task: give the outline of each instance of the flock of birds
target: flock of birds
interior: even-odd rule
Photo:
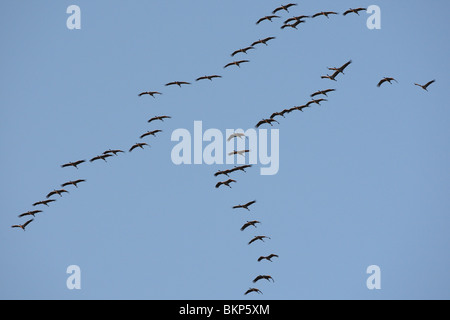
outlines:
[[[301,111],[314,105],[318,105],[328,100],[324,98],[337,89],[327,88],[312,93],[308,102],[302,105],[296,106],[272,113],[270,117],[264,118],[255,125],[256,129],[265,124],[272,126],[274,122],[280,124],[275,118],[282,117],[294,111]],[[56,201],[55,197],[63,197],[63,194],[68,193],[67,187],[73,187],[78,188],[78,184],[85,183],[86,179],[79,179],[61,184],[61,188],[53,190],[46,195],[46,199],[33,203],[32,207],[47,206]],[[339,15],[335,11],[321,11],[310,16],[302,15],[292,17],[284,21],[280,29],[291,28],[296,29],[300,24],[305,23],[307,18],[315,18],[323,16],[329,19],[330,15]],[[253,165],[243,165],[224,170],[220,170],[214,173],[215,178],[222,175],[229,177],[227,180],[216,182],[215,189],[224,186],[231,188],[231,183],[237,183],[234,179],[230,178],[230,174],[240,171],[245,171]],[[255,50],[257,45],[266,45],[276,38],[272,36],[255,41],[249,46],[233,51],[230,56],[234,57],[239,54],[246,54],[251,50]],[[277,13],[282,11],[289,12],[289,8],[297,6],[294,2],[273,9],[271,15],[265,16],[259,19],[256,24],[281,18]],[[341,66],[327,68],[334,73],[321,76],[322,79],[337,81],[337,77],[345,71],[352,62],[352,59]],[[117,156],[125,151],[118,149],[110,149],[88,160],[92,163],[101,159],[106,163],[108,158]],[[12,225],[12,228],[18,228],[24,230],[34,219],[36,214],[44,212],[41,210],[32,210],[20,214],[18,218],[34,217],[21,224]],[[258,220],[247,220],[239,230],[244,231],[251,227],[256,228],[262,222]],[[62,169],[71,167],[77,169],[81,165],[88,162],[87,160],[79,160],[62,164]],[[255,204],[257,200],[253,200],[246,203],[233,206],[232,209],[243,209],[249,211],[251,206]],[[181,87],[193,84],[186,81],[175,81],[164,84],[166,87],[175,86]],[[199,77],[195,79],[196,82],[206,80],[212,81],[223,76],[214,74]],[[226,69],[232,66],[236,66],[240,68],[241,64],[249,63],[249,60],[237,60],[226,64],[223,68]],[[272,258],[279,258],[278,254],[272,253],[266,256],[262,254],[256,261],[266,261],[272,262]],[[359,15],[360,11],[366,11],[366,8],[350,8],[342,14],[345,16],[351,14]],[[145,91],[138,94],[139,98],[146,95],[155,98],[163,93],[157,91]],[[268,236],[262,235],[257,235],[249,240],[248,245],[258,241],[265,242],[264,239],[272,239]],[[385,83],[399,82],[394,77],[383,77],[376,86],[380,87]],[[251,282],[256,283],[261,280],[274,281],[271,275],[258,275]],[[129,148],[128,153],[138,148],[150,147],[146,142],[139,142],[134,144]],[[140,137],[141,139],[161,133],[160,129],[144,132]],[[169,119],[172,116],[163,115],[150,118],[147,123]],[[413,83],[427,92],[429,86],[436,81],[432,80],[424,84]],[[244,155],[251,150],[235,150],[228,155]],[[244,133],[234,133],[228,137],[228,141],[235,138],[244,138]],[[256,293],[263,294],[258,288],[251,287],[243,294]]]

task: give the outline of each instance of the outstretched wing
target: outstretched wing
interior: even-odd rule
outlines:
[[[240,229],[242,231],[243,231],[249,226],[251,225],[249,223],[245,223]]]
[[[24,228],[33,221],[35,220],[33,219],[31,219],[29,220],[23,224],[23,228]]]
[[[382,79],[382,81],[381,79],[377,85],[377,87],[381,87],[382,84],[388,80],[386,79]]]
[[[245,205],[245,206],[249,206],[257,202],[256,201],[256,200],[252,201],[251,201],[246,204]]]
[[[46,197],[47,198],[49,198],[57,193],[58,192],[53,191],[49,193]]]
[[[430,81],[423,86],[426,88],[430,85],[436,81],[434,80],[432,80]]]

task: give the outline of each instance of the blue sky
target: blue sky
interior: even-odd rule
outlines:
[[[366,26],[367,14],[316,18],[294,30],[280,30],[281,19],[255,25],[257,19],[268,14],[281,3],[270,1],[111,1],[2,1],[1,8],[0,142],[1,150],[0,281],[0,299],[450,299],[449,176],[449,84],[448,1],[302,1],[288,13],[279,13],[284,18],[328,10],[342,13],[350,7],[379,5],[382,16],[382,30],[369,30]],[[273,127],[280,130],[280,171],[274,176],[260,176],[258,166],[232,175],[238,182],[230,188],[213,188],[219,179],[212,174],[227,165],[174,165],[170,157],[172,148],[171,133],[180,127],[192,131],[195,119],[203,122],[204,129],[248,129],[275,111],[306,103],[314,90],[336,88],[323,105],[290,114]],[[25,220],[16,216],[34,208],[30,206],[64,182],[80,178],[88,180],[39,214],[25,232],[9,227]],[[144,131],[162,129],[162,135],[146,140],[152,147],[81,166],[79,170],[59,167],[65,162],[91,158],[110,148],[129,149]],[[74,3],[81,8],[81,30],[66,29],[66,8]],[[367,266],[380,265],[382,289],[371,291],[366,288]],[[67,290],[67,266],[78,265],[81,269],[81,290]],[[331,67],[341,65],[352,58],[353,62],[336,83],[319,78]],[[229,54],[269,35],[277,39],[235,59]],[[225,64],[241,57],[251,61],[240,68],[222,69]],[[233,210],[231,206],[257,199],[250,212]],[[395,77],[399,83],[376,88],[378,81],[385,76]],[[251,282],[258,274],[271,274],[276,283]],[[224,77],[211,82],[194,82],[204,74],[219,74]],[[238,230],[249,219],[263,222],[257,229]],[[177,80],[193,82],[189,87],[164,87],[165,83]],[[172,116],[169,121],[147,124],[148,118],[164,114]],[[257,257],[273,253],[281,256],[272,262],[256,262]],[[246,245],[254,235],[270,235],[271,240]],[[164,93],[156,98],[136,96],[147,89]],[[436,79],[428,93],[413,85]],[[264,295],[242,295],[249,287],[257,286]]]

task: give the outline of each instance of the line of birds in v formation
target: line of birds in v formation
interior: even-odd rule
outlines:
[[[275,118],[278,116],[282,117],[294,111],[300,111],[313,105],[320,105],[321,102],[329,100],[315,97],[328,97],[329,93],[336,91],[336,89],[331,89],[318,90],[310,95],[311,100],[304,105],[296,106],[272,113],[270,117],[260,120],[255,127],[258,128],[264,124],[268,124],[272,127],[274,122],[279,123]],[[310,16],[305,15],[295,16],[284,21],[281,29],[290,28],[296,29],[301,23],[305,23],[307,18],[315,18],[321,16],[328,18],[332,15],[338,15],[333,11],[323,11]],[[231,183],[236,183],[237,181],[229,177],[230,174],[239,171],[247,172],[245,170],[253,165],[241,165],[229,169],[217,171],[214,175],[216,177],[224,175],[230,178],[224,181],[220,181],[214,186],[217,188],[224,186],[231,188]],[[55,189],[47,194],[46,200],[39,201],[34,203],[33,207],[44,205],[49,207],[49,204],[57,200],[51,198],[57,195],[61,197],[65,193],[70,193],[65,189]],[[254,50],[257,45],[263,44],[267,46],[269,41],[276,39],[275,37],[268,37],[254,42],[249,46],[235,51],[231,54],[232,58],[238,54],[247,54],[247,51]],[[259,24],[265,21],[272,21],[281,17],[275,14],[280,11],[284,11],[289,12],[289,8],[298,5],[293,3],[281,6],[272,11],[272,15],[265,16],[259,19],[255,24]],[[335,72],[334,73],[321,76],[321,78],[336,81],[339,74],[344,74],[344,70],[352,63],[352,59],[339,67],[332,67],[327,69]],[[109,149],[89,160],[89,162],[94,162],[99,160],[108,161],[106,159],[126,152],[119,149]],[[61,185],[62,188],[72,186],[78,188],[78,184],[86,182],[85,178],[66,182]],[[242,232],[251,226],[257,228],[257,224],[261,224],[261,221],[255,220],[245,222],[240,229]],[[256,203],[256,199],[246,203],[233,206],[232,209],[243,209],[250,211],[249,207]],[[62,168],[73,167],[78,169],[78,166],[88,161],[85,160],[79,160],[61,165]],[[241,64],[251,62],[248,60],[239,60],[228,63],[223,68],[225,69],[231,66],[235,66],[240,67]],[[392,84],[393,81],[398,82],[394,77],[385,77],[378,82],[377,87],[381,87],[386,82]],[[279,258],[277,254],[272,253],[266,256],[261,256],[256,260],[259,262],[264,260],[272,262],[272,258]],[[251,281],[255,283],[260,280],[275,281],[270,275],[259,275]],[[207,80],[211,81],[216,78],[222,78],[222,75],[207,75],[197,78],[196,81]],[[158,129],[143,133],[140,137],[140,139],[150,136],[155,136],[163,131]],[[19,218],[30,216],[34,218],[36,214],[43,212],[42,210],[34,210],[20,214]],[[145,91],[137,95],[140,97],[148,95],[154,98],[157,95],[163,95],[158,91]],[[175,81],[165,84],[166,87],[173,86],[191,85],[191,83],[184,81]],[[150,123],[156,121],[163,121],[172,117],[165,115],[153,117],[146,122]],[[353,13],[359,15],[359,11],[365,11],[365,8],[351,8],[343,13],[344,16]],[[264,235],[257,235],[248,242],[249,245],[257,241],[264,241],[264,239],[272,239]],[[129,153],[138,148],[144,149],[148,144],[144,142],[140,142],[131,146]],[[22,224],[12,225],[12,228],[19,228],[25,231],[25,228],[35,219],[31,219]],[[413,84],[420,87],[427,92],[429,87],[436,80],[432,80],[423,85],[416,83]],[[228,141],[235,138],[245,138],[244,133],[234,133],[228,137]],[[244,155],[251,150],[236,150],[228,154],[246,156]],[[249,288],[244,294],[246,295],[252,292],[262,294],[261,290],[257,288]]]

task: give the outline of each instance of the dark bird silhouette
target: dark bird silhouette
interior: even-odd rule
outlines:
[[[303,20],[298,20],[295,22],[290,24],[286,24],[282,25],[281,29],[285,29],[286,27],[290,27],[294,29],[298,29],[297,26],[302,23],[303,23],[307,22]]]
[[[283,10],[287,12],[289,12],[289,10],[288,9],[293,6],[297,6],[297,4],[291,3],[290,3],[286,5],[282,5],[273,10],[272,14],[274,14],[278,12],[279,11]]]
[[[352,60],[349,61],[342,66],[338,68],[334,67],[329,68],[327,69],[335,71],[337,72],[336,76],[337,75],[340,73],[344,74],[344,72],[343,72],[352,62]]]
[[[162,116],[156,116],[148,120],[147,122],[150,123],[157,120],[165,122],[164,121],[164,119],[169,119],[172,117],[164,115]]]
[[[328,96],[327,93],[332,92],[337,90],[335,89],[328,89],[324,90],[320,90],[315,92],[316,93],[311,94],[311,97],[314,97],[318,95],[323,95]]]
[[[117,149],[111,150],[113,149],[110,149],[106,151],[102,154],[114,154],[116,157],[118,153],[124,153],[124,151]]]
[[[284,24],[289,24],[290,22],[303,20],[305,18],[310,18],[310,16],[302,15],[300,16],[296,16],[288,19],[284,21]]]
[[[257,202],[256,201],[256,200],[252,201],[251,201],[243,205],[240,204],[232,207],[233,209],[237,209],[242,208],[247,210],[250,211],[250,209],[248,207]]]
[[[312,104],[314,103],[318,105],[320,105],[320,102],[324,101],[328,101],[329,100],[325,99],[319,98],[321,99],[313,99],[306,104],[305,106],[308,107]]]
[[[90,162],[93,162],[98,160],[102,160],[106,162],[107,162],[106,158],[111,157],[114,155],[107,153],[109,154],[105,154],[99,155],[91,159],[90,158]]]
[[[259,19],[256,23],[257,25],[264,21],[268,20],[268,21],[272,22],[272,19],[276,18],[280,18],[280,16],[274,15],[269,15],[271,16],[266,16]]]
[[[328,11],[326,12],[320,12],[313,15],[312,18],[315,18],[319,16],[324,16],[328,18],[329,18],[329,15],[337,15],[338,13],[332,11]]]
[[[233,169],[230,169],[231,172],[240,171],[247,172],[244,170],[253,166],[251,165],[243,165],[239,166],[235,166]],[[249,150],[244,150],[245,152],[249,152]]]
[[[33,219],[31,219],[29,220],[23,224],[13,225],[10,227],[15,228],[20,228],[25,231],[26,226],[33,221],[35,220]]]
[[[260,221],[255,220],[253,221],[246,221],[248,222],[244,224],[240,229],[242,231],[244,231],[247,227],[252,226],[256,228],[256,224],[261,223]]]
[[[335,81],[337,81],[336,78],[336,76],[340,73],[339,71],[335,71],[331,76],[327,74],[328,75],[322,76],[320,77],[323,79],[327,79]]]
[[[247,291],[245,291],[244,295],[246,295],[250,293],[255,292],[262,294],[264,293],[260,292],[262,291],[256,288],[252,288],[248,289]]]
[[[215,188],[219,188],[221,185],[225,185],[229,187],[230,188],[231,188],[230,184],[231,182],[235,182],[236,184],[236,181],[232,179],[228,179],[228,180],[220,182],[218,182],[215,186]]]
[[[67,163],[60,166],[63,168],[72,166],[78,169],[78,165],[79,165],[87,161],[85,160],[79,160],[79,161]]]
[[[244,156],[244,154],[250,152],[250,150],[246,149],[245,150],[241,150],[237,151],[235,150],[231,152],[228,153],[229,156],[234,155],[239,155]]]
[[[291,108],[293,110],[297,110],[303,112],[303,109],[306,108],[310,107],[310,105],[303,105],[299,106]]]
[[[279,112],[275,112],[269,117],[272,119],[273,119],[277,116],[283,116],[281,117],[285,118],[284,114],[292,112],[294,110],[291,108],[289,109],[285,109]]]
[[[367,9],[365,8],[350,8],[350,9],[344,12],[343,15],[346,16],[347,14],[354,13],[358,15],[359,15],[359,11],[367,11]]]
[[[192,83],[181,81],[173,81],[175,82],[170,82],[164,85],[167,86],[178,85],[180,87],[183,85],[189,85]]]
[[[252,46],[250,46],[248,47],[239,49],[233,52],[231,55],[233,57],[239,53],[242,53],[247,54],[247,51],[256,49]]]
[[[271,262],[273,261],[271,260],[273,257],[277,257],[278,258],[279,256],[275,254],[271,254],[268,256],[261,256],[258,258],[258,262],[262,261],[263,260],[267,260]]]
[[[159,130],[148,131],[140,136],[141,139],[147,136],[151,135],[156,137],[156,133],[162,132],[162,130],[157,129]]]
[[[264,238],[272,239],[270,237],[264,236],[255,236],[254,238],[249,241],[248,245],[249,245],[254,242],[258,240],[263,241],[264,243]]]
[[[155,91],[148,91],[146,92],[141,92],[138,96],[140,97],[144,95],[149,95],[153,97],[154,99],[155,97],[155,95],[162,95],[162,93]]]
[[[417,83],[415,83],[415,85],[421,87],[423,90],[428,91],[427,87],[428,89],[428,85],[429,87],[433,82],[434,84],[435,80],[432,80],[430,81],[424,85],[421,85]]]
[[[48,204],[52,202],[54,202],[57,200],[49,199],[51,200],[40,201],[33,204],[33,206],[44,205],[46,205],[48,207],[49,205]]]
[[[263,293],[258,289],[256,288],[250,288],[243,294],[246,295],[250,293],[255,292],[261,294]]]
[[[132,152],[134,149],[139,148],[144,149],[144,146],[148,146],[148,144],[146,143],[138,143],[134,144],[130,149],[129,152]]]
[[[55,190],[49,193],[46,197],[47,199],[54,195],[59,195],[61,198],[63,193],[69,193],[68,191],[63,189],[58,189],[60,190]]]
[[[272,122],[275,122],[279,124],[279,122],[277,120],[273,119],[263,119],[257,123],[255,127],[258,128],[262,125],[266,123],[270,125],[271,127],[272,125],[273,127]]]
[[[224,175],[229,176],[229,174],[233,171],[229,169],[225,170],[221,170],[217,171],[214,175],[216,177],[220,175]]]
[[[87,181],[83,179],[79,179],[75,181],[70,181],[65,183],[60,186],[63,187],[63,188],[70,185],[74,185],[77,189],[78,187],[77,185],[82,182],[83,182]]]
[[[394,81],[398,83],[399,82],[395,79],[391,77],[386,77],[382,79],[382,81],[381,79],[377,85],[377,87],[381,87],[382,84],[386,82],[389,82],[391,85],[393,80]]]
[[[268,38],[258,40],[258,41],[253,42],[251,46],[253,47],[258,44],[265,44],[267,46],[268,44],[267,43],[268,41],[276,39],[275,37],[266,37]]]
[[[214,75],[206,76],[207,75],[200,77],[195,80],[197,81],[204,80],[208,80],[212,81],[212,79],[217,78],[222,78],[222,76],[218,75]]]
[[[223,67],[225,68],[229,68],[227,67],[235,65],[239,67],[241,66],[239,65],[243,63],[247,63],[250,61],[248,60],[239,60],[241,61],[236,61],[229,63],[228,64]]]
[[[274,279],[269,275],[260,275],[256,277],[253,281],[253,283],[255,283],[260,280],[263,279],[264,279],[270,282],[271,279],[273,283],[274,281]]]
[[[34,217],[35,215],[35,214],[43,212],[40,210],[33,210],[35,211],[30,211],[23,213],[18,216],[20,218],[25,216],[29,216],[30,215]]]

